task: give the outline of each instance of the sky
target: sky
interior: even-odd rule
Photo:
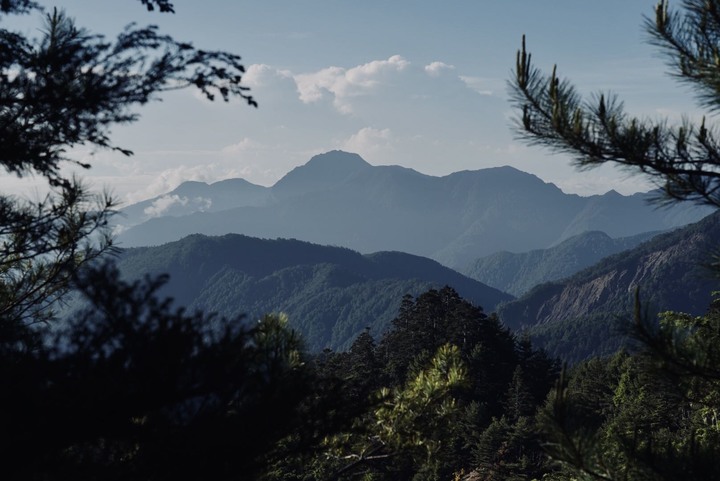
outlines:
[[[209,182],[238,177],[267,187],[314,155],[334,149],[356,152],[372,165],[401,165],[432,176],[509,164],[555,184],[565,192],[589,195],[614,190],[627,194],[653,187],[641,178],[609,166],[587,171],[573,169],[568,157],[525,145],[515,138],[511,120],[517,113],[509,102],[507,85],[523,33],[536,65],[548,72],[556,64],[560,76],[569,78],[584,95],[607,91],[618,94],[632,115],[678,122],[683,115],[700,116],[691,92],[667,75],[667,68],[642,27],[644,16],[653,15],[654,0],[351,0],[175,0],[176,15],[146,12],[140,3],[127,0],[66,0],[55,3],[40,1],[45,7],[61,6],[82,27],[112,37],[130,22],[159,25],[161,31],[205,49],[220,49],[241,55],[247,72],[243,80],[259,104],[258,110],[239,102],[209,102],[192,90],[171,92],[139,110],[140,121],[111,131],[114,142],[135,152],[130,158],[113,152],[76,149],[72,154],[93,167],[80,173],[93,188],[109,190],[120,201],[128,204],[166,193],[187,179]],[[26,196],[43,192],[40,180],[1,175],[0,188],[6,193]],[[40,15],[5,18],[2,26],[35,35],[40,24]]]

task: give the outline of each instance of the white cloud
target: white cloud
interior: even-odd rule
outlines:
[[[387,150],[391,145],[393,139],[391,131],[387,128],[383,129],[378,129],[370,127],[365,127],[360,130],[342,143],[340,147],[344,150],[352,152],[356,152],[362,156],[372,157],[373,154],[381,150]]]
[[[130,193],[126,197],[129,204],[164,194],[174,189],[183,182],[191,180],[205,182],[213,181],[215,177],[212,173],[212,167],[206,164],[189,167],[182,165],[178,167],[165,170],[160,173],[141,190]]]
[[[432,77],[437,77],[441,75],[443,71],[448,70],[453,70],[456,68],[452,65],[450,65],[440,61],[434,61],[424,67],[425,72]]]
[[[328,92],[333,98],[333,104],[339,112],[346,114],[353,113],[349,98],[367,93],[381,83],[383,75],[394,72],[400,72],[406,69],[411,63],[399,55],[395,55],[385,60],[376,60],[348,69],[334,66],[323,69],[313,73],[299,74],[294,76],[300,100],[305,103],[312,103],[321,100]]]
[[[3,173],[0,177],[0,191],[2,196],[15,196],[21,199],[37,201],[43,199],[51,190],[46,180],[40,176],[30,175],[20,178],[14,175],[8,175]]]
[[[497,85],[497,80],[480,77],[464,76],[458,77],[464,82],[467,87],[481,95],[490,96],[494,95]]]
[[[187,197],[180,198],[178,195],[166,195],[157,199],[148,207],[143,210],[145,214],[151,217],[158,217],[171,208],[174,204],[187,205]]]
[[[222,148],[221,152],[225,154],[236,154],[253,150],[258,150],[262,148],[262,145],[246,137],[234,144],[229,145]]]
[[[554,182],[564,193],[576,193],[585,196],[590,195],[603,194],[613,190],[623,195],[630,195],[637,192],[643,192],[651,190],[658,187],[649,180],[636,176],[628,177],[621,174],[611,175],[587,175],[577,174],[571,177],[555,180],[549,179],[545,181]]]
[[[294,166],[309,158],[303,153],[299,154],[289,151],[280,140],[276,143],[262,142],[255,138],[243,137],[237,141],[211,150],[196,150],[140,151],[136,157],[140,165],[152,165],[156,169],[125,175],[126,178],[133,177],[134,188],[122,188],[121,193],[126,205],[166,194],[185,181],[197,181],[211,183],[230,178],[242,178],[261,185],[271,185]],[[112,180],[108,183],[118,186],[117,181]]]
[[[346,82],[344,82],[345,69],[338,67],[329,67],[311,74],[301,74],[294,76],[300,99],[305,103],[309,103],[317,101],[321,99],[323,95],[323,89],[336,95],[342,95],[346,87]]]
[[[280,80],[292,78],[292,74],[289,70],[279,69],[266,64],[254,64],[247,67],[246,72],[242,79],[243,83],[248,87],[255,88],[267,85],[270,82],[280,79]]]
[[[349,83],[353,85],[360,85],[366,87],[371,87],[377,83],[377,79],[375,77],[386,71],[402,71],[410,65],[410,62],[406,60],[400,55],[395,55],[386,60],[377,60],[352,68],[347,71],[346,77]]]
[[[148,207],[144,209],[144,213],[150,217],[158,217],[167,213],[174,207],[177,206],[186,207],[188,211],[195,212],[202,212],[208,210],[212,204],[212,199],[200,197],[190,198],[185,196],[181,197],[175,194],[176,195],[166,195],[157,199]]]

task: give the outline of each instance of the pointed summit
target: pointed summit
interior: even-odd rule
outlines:
[[[329,189],[341,184],[356,173],[373,167],[357,154],[335,150],[314,156],[304,165],[295,168],[278,181],[272,188],[273,194],[279,199],[314,191]]]

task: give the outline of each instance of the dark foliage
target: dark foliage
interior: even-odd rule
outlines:
[[[163,280],[149,280],[126,285],[111,268],[84,271],[77,283],[92,305],[47,341],[45,347],[25,352],[3,345],[0,374],[0,436],[4,479],[240,479],[260,469],[275,442],[289,432],[303,429],[298,409],[311,385],[309,372],[302,362],[299,339],[278,318],[268,317],[249,329],[238,319],[230,320],[172,310],[168,301],[160,301],[155,295]]]
[[[463,299],[450,287],[429,290],[416,298],[406,295],[392,327],[377,344],[367,332],[360,335],[347,353],[324,353],[322,365],[326,376],[335,377],[342,383],[343,406],[353,406],[354,425],[325,450],[326,462],[315,461],[316,474],[329,465],[335,479],[351,479],[362,474],[377,479],[448,479],[463,472],[482,472],[485,479],[507,479],[503,476],[536,476],[550,470],[543,455],[532,419],[536,409],[543,401],[559,370],[557,362],[533,347],[527,339],[518,340],[494,318]],[[452,407],[414,414],[411,430],[405,432],[399,444],[389,437],[393,428],[378,432],[378,426],[384,426],[388,419],[376,417],[388,403],[393,406],[393,426],[401,426],[412,416],[387,396],[402,389],[403,406],[414,406],[413,402],[436,389],[430,377],[419,380],[444,346],[454,346],[465,370],[465,380],[451,389]],[[430,457],[416,457],[418,446],[432,447]],[[433,424],[442,416],[450,416],[440,425]],[[432,402],[440,403],[440,396]],[[386,394],[373,396],[378,391]]]
[[[160,33],[155,26],[140,28],[130,24],[113,42],[80,28],[61,10],[49,12],[38,40],[3,28],[0,34],[0,163],[7,172],[23,176],[35,174],[47,180],[52,192],[43,200],[34,202],[0,198],[0,453],[3,479],[220,479],[253,477],[264,467],[277,441],[292,431],[304,437],[300,414],[316,410],[310,391],[312,373],[303,362],[300,342],[282,318],[269,316],[250,328],[235,319],[226,319],[175,310],[156,296],[163,279],[126,284],[114,268],[89,268],[90,263],[112,248],[107,221],[113,210],[113,201],[105,196],[91,196],[76,179],[64,177],[60,169],[67,162],[89,168],[66,153],[80,145],[132,153],[110,141],[110,128],[137,120],[136,108],[152,100],[162,91],[195,86],[208,98],[238,98],[255,107],[255,101],[240,83],[244,69],[238,56],[225,52],[204,51]],[[88,299],[88,308],[65,323],[53,322],[52,305],[72,285]],[[0,15],[23,14],[42,9],[38,2],[4,0],[0,2]],[[140,0],[147,9],[173,13],[173,4],[165,0]]]

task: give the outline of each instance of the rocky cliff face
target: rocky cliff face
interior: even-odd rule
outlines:
[[[464,272],[468,276],[486,284],[519,297],[525,294],[534,287],[543,283],[565,279],[582,270],[596,264],[604,258],[635,247],[659,234],[661,232],[649,232],[630,237],[615,239],[600,231],[589,231],[566,240],[550,248],[521,253],[500,252],[478,259]]]
[[[720,215],[714,214],[700,222],[667,234],[660,235],[636,248],[607,258],[594,266],[584,270],[564,281],[540,285],[521,298],[505,305],[500,311],[501,317],[506,324],[516,328],[523,328],[575,320],[601,315],[608,318],[632,315],[635,289],[639,289],[641,302],[651,314],[659,311],[672,310],[701,314],[708,306],[712,291],[718,288],[719,282],[705,267],[720,240]]]

